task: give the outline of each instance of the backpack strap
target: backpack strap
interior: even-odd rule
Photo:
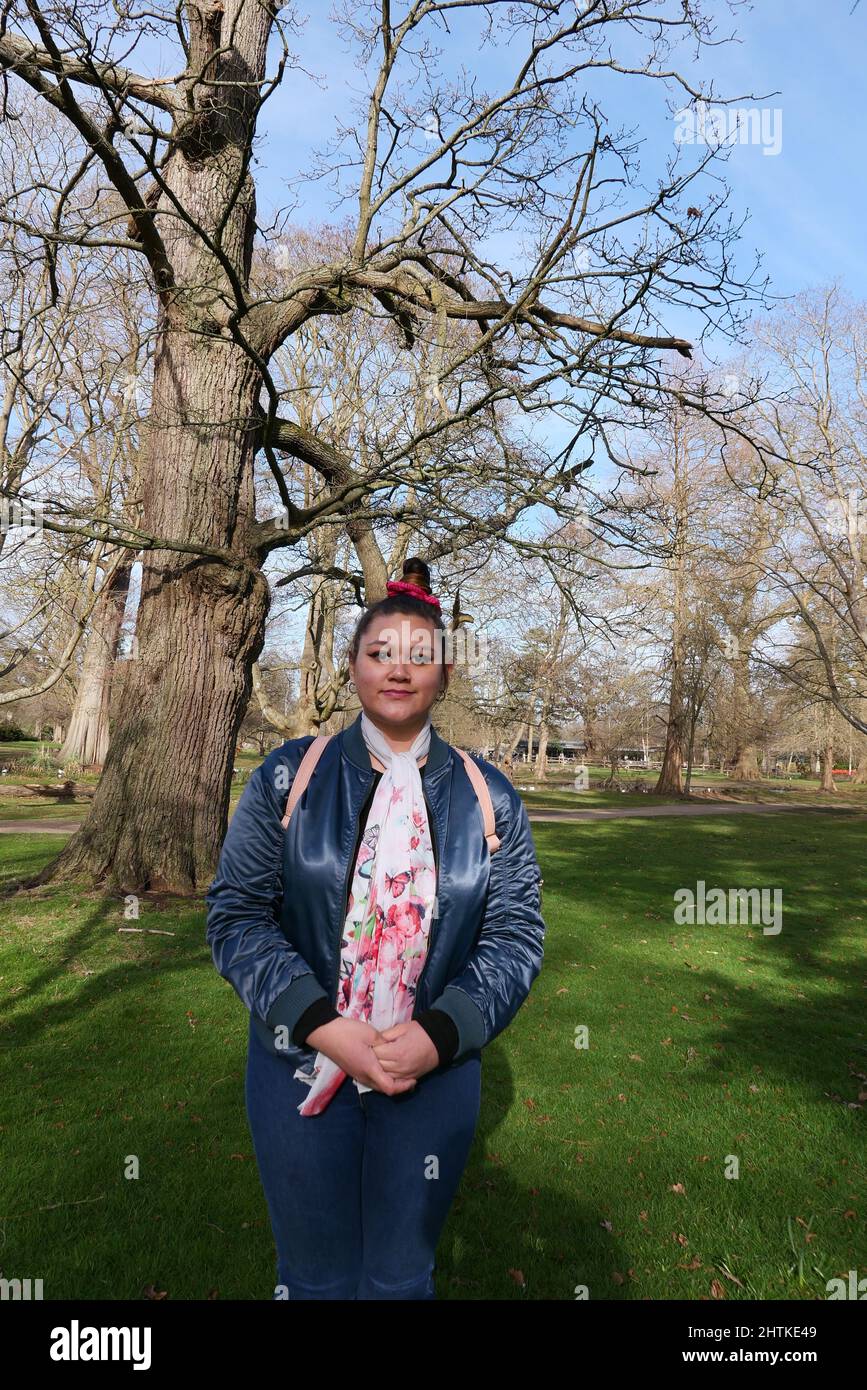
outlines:
[[[284,830],[287,826],[297,803],[308,785],[322,752],[332,735],[318,735],[306,750],[292,783],[281,824]],[[380,771],[385,771],[384,765],[373,756],[374,766]]]
[[[461,756],[482,811],[485,838],[491,854],[495,853],[501,843],[495,829],[495,818],[492,801],[487,783],[481,771],[469,755],[461,749],[454,749]],[[332,735],[319,734],[305,752],[292,783],[281,824],[286,829],[296,805],[306,788],[322,753]],[[382,763],[372,755],[377,770],[384,771]]]
[[[493,855],[502,843],[496,833],[494,812],[489,787],[480,768],[464,750],[456,748],[464,762],[465,768],[479,802],[484,824],[484,832],[490,854]]]
[[[331,735],[320,735],[316,736],[305,752],[292,783],[286,805],[286,809],[281,824],[286,829],[295,806],[306,788],[318,761]]]

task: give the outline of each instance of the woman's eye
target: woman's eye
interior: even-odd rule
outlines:
[[[428,664],[432,659],[432,655],[423,649],[417,649],[411,653],[410,661],[414,664]],[[374,659],[383,664],[386,664],[399,659],[394,656],[388,647],[382,647],[374,655]]]

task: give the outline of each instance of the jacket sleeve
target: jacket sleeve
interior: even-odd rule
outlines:
[[[532,984],[541,970],[545,927],[541,912],[540,873],[526,809],[517,791],[509,784],[506,793],[508,800],[508,821],[504,831],[497,827],[502,843],[491,859],[491,871],[485,915],[475,947],[463,970],[452,980],[430,1007],[448,1013],[458,1029],[459,1041],[455,1059],[470,1050],[485,1046],[509,1025],[528,995]]]
[[[273,751],[250,777],[231,820],[219,858],[217,872],[206,893],[207,917],[206,937],[218,973],[231,984],[247,1008],[273,1029],[283,1024],[290,1038],[301,1016],[314,1001],[327,995],[306,960],[292,947],[280,928],[279,915],[283,891],[283,812],[292,780],[308,741],[287,757],[286,745]]]

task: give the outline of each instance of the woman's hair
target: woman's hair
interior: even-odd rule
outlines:
[[[364,612],[358,622],[349,643],[348,653],[354,663],[358,657],[361,639],[372,622],[382,616],[400,614],[419,618],[433,623],[434,627],[442,631],[446,630],[440,607],[408,592],[395,592],[369,606]],[[431,594],[430,572],[426,563],[417,556],[404,561],[402,569],[401,582],[415,584],[426,593]],[[443,676],[442,695],[446,691],[449,679],[447,669],[443,663]]]

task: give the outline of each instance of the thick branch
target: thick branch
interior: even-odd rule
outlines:
[[[453,297],[439,295],[436,302],[421,282],[413,277],[368,269],[341,267],[335,285],[341,292],[338,299],[328,295],[326,286],[321,286],[319,299],[307,291],[305,304],[300,295],[270,307],[258,306],[257,313],[268,317],[267,335],[270,349],[274,350],[306,321],[327,306],[327,312],[338,312],[354,307],[349,296],[342,292],[352,286],[370,291],[381,301],[384,295],[396,308],[400,303],[409,304],[429,315],[439,310],[448,318],[478,322],[485,332],[489,321],[507,318],[516,323],[551,326],[569,329],[603,340],[608,340],[650,349],[673,349],[686,358],[691,357],[692,345],[688,340],[667,336],[647,335],[589,320],[545,306],[535,299],[522,308],[504,299],[476,300],[467,293]],[[400,324],[406,333],[407,315],[405,310]],[[431,284],[441,288],[441,282],[431,280]]]
[[[63,55],[63,69],[66,79],[109,91],[122,100],[133,98],[157,107],[173,116],[180,111],[174,90],[174,79],[152,79],[143,77],[119,65],[92,60],[85,62]],[[19,73],[27,81],[27,69],[55,74],[55,62],[49,51],[23,36],[6,34],[0,40],[0,67]]]

